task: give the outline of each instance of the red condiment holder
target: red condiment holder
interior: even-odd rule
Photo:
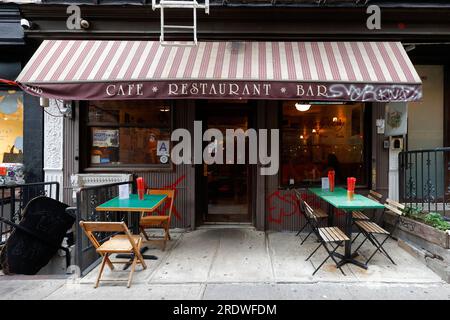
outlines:
[[[329,172],[328,170],[329,187],[330,192],[334,192],[335,182],[335,172],[334,170],[330,170]]]
[[[142,177],[138,177],[136,180],[138,195],[139,200],[144,200],[144,196],[145,190],[144,185],[144,181]]]
[[[347,192],[348,200],[351,201],[353,200],[354,196],[355,187],[356,183],[356,178],[352,177],[348,177],[347,180]]]

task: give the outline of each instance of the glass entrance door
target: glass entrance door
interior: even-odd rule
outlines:
[[[250,202],[250,173],[251,167],[247,164],[236,164],[237,150],[235,141],[226,141],[226,129],[241,129],[245,131],[249,128],[249,116],[247,105],[243,104],[219,104],[215,103],[212,105],[208,105],[203,108],[203,129],[217,129],[221,131],[223,136],[223,141],[217,141],[209,151],[214,153],[214,148],[222,148],[224,156],[224,164],[213,164],[211,165],[203,164],[202,172],[203,186],[203,208],[204,213],[203,220],[206,222],[251,222],[249,206]],[[225,147],[227,143],[234,144],[235,152],[235,160],[227,162],[225,156]],[[208,142],[204,145],[207,149]],[[246,154],[248,149],[246,145]]]

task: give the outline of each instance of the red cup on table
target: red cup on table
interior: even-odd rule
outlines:
[[[334,192],[335,182],[335,172],[334,170],[330,170],[329,172],[328,170],[329,187],[330,192]]]
[[[353,200],[355,188],[356,182],[356,178],[352,177],[348,177],[347,180],[347,192],[348,200],[351,201]]]
[[[144,181],[142,177],[138,177],[136,180],[137,186],[138,196],[139,200],[144,200],[144,196],[145,190],[144,185]]]

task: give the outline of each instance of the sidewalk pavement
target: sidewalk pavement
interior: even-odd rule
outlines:
[[[387,248],[396,262],[395,266],[382,255],[377,254],[371,262],[367,271],[352,265],[345,265],[344,270],[347,275],[343,276],[329,260],[315,276],[311,276],[316,265],[322,261],[326,254],[322,248],[309,262],[305,258],[318,244],[311,239],[301,247],[295,233],[261,232],[250,229],[204,229],[185,233],[175,233],[167,251],[161,252],[156,245],[147,252],[158,256],[159,260],[148,260],[148,270],[142,270],[138,267],[131,288],[127,289],[125,280],[129,274],[125,271],[105,271],[104,278],[114,280],[101,282],[100,287],[94,290],[93,285],[98,270],[95,269],[82,279],[58,279],[42,276],[0,276],[0,299],[184,299],[358,299],[450,299],[450,285],[444,282],[429,269],[398,246],[395,241],[389,241]],[[368,256],[374,248],[369,244],[362,247],[360,260]]]

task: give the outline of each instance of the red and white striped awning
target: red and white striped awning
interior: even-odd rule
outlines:
[[[70,100],[200,98],[214,99],[235,98],[250,99],[284,99],[334,101],[415,101],[421,98],[421,81],[401,43],[397,42],[201,42],[196,46],[162,46],[159,42],[147,41],[92,41],[70,40],[48,40],[43,42],[16,80],[28,92],[40,96]]]

